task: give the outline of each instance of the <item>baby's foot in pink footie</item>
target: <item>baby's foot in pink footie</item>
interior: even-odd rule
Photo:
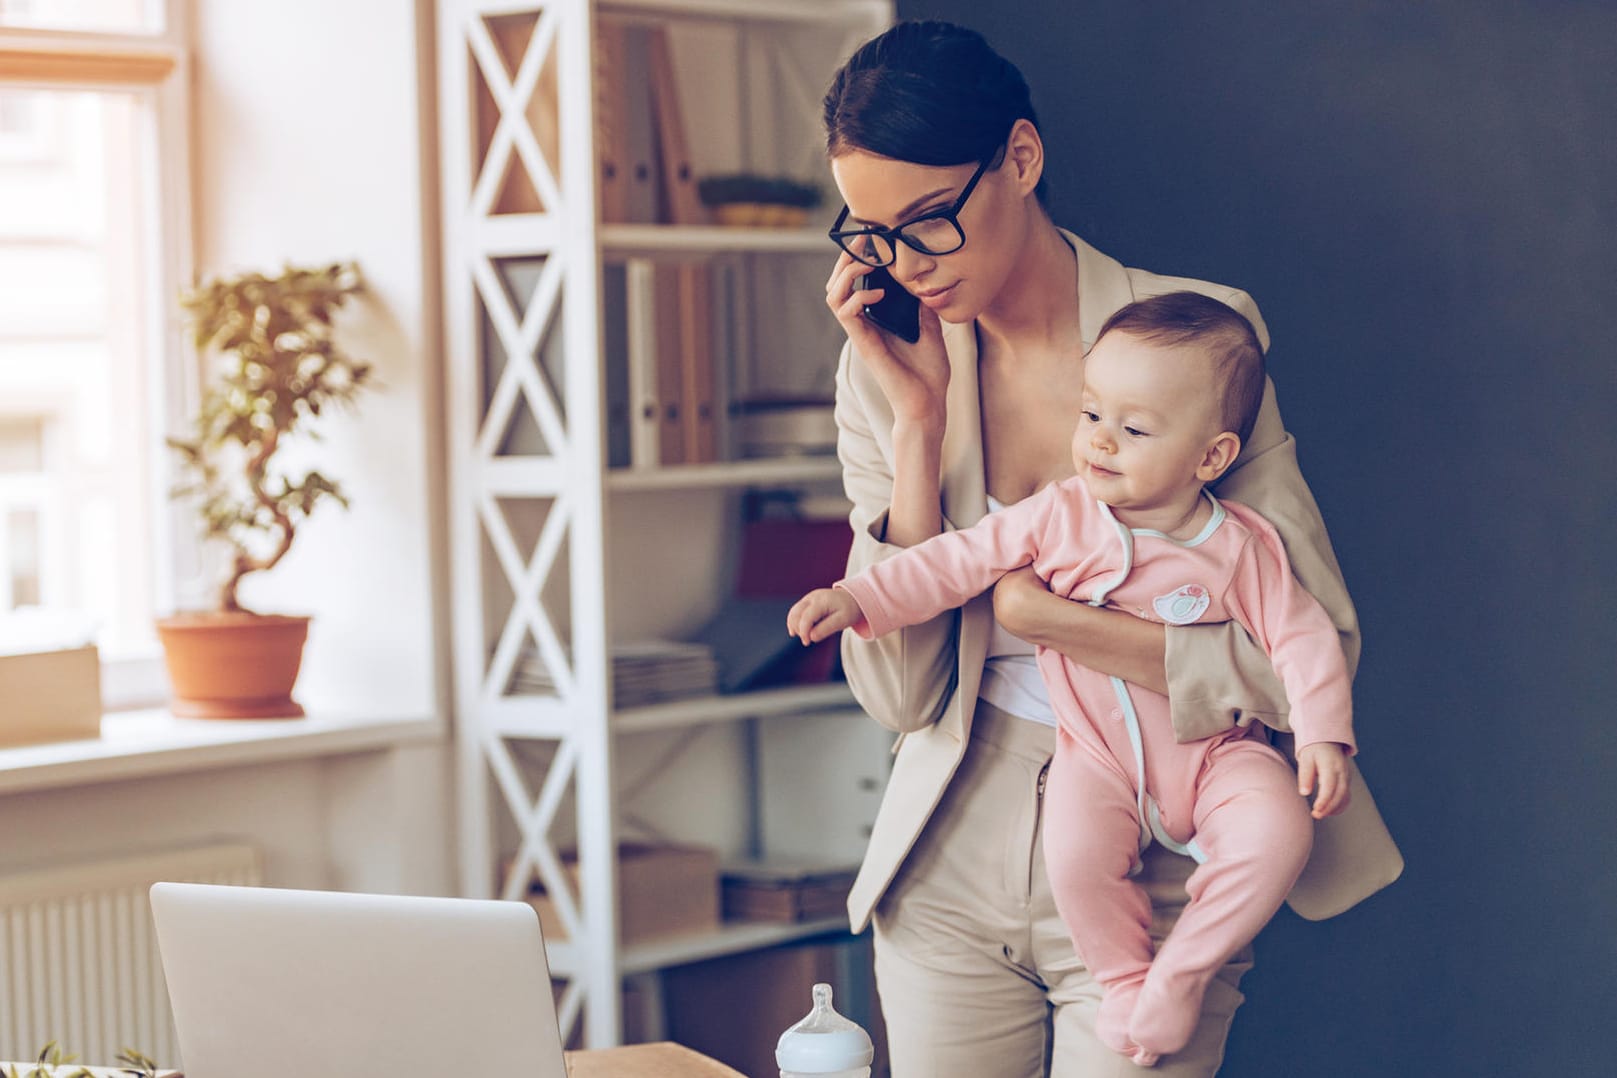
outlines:
[[[1161,977],[1148,976],[1138,995],[1136,1005],[1128,1022],[1126,1035],[1151,1062],[1144,1062],[1137,1054],[1134,1061],[1143,1066],[1156,1062],[1159,1057],[1180,1051],[1188,1044],[1199,1022],[1204,987],[1197,979]]]
[[[1122,1055],[1133,1058],[1140,1047],[1129,1037],[1128,1028],[1143,983],[1138,980],[1106,988],[1096,1019],[1096,1035],[1104,1045]]]

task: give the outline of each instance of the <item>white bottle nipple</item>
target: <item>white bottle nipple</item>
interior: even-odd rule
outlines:
[[[870,1037],[860,1026],[838,1013],[832,1005],[832,987],[825,982],[812,986],[813,1008],[809,1014],[782,1034],[777,1045],[776,1058],[784,1078],[799,1075],[834,1076],[852,1076],[868,1075],[874,1052]]]

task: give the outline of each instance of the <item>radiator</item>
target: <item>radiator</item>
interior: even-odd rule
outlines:
[[[158,881],[257,885],[263,881],[257,848],[239,843],[219,843],[0,874],[0,1059],[31,1060],[50,1039],[88,1063],[111,1064],[126,1046],[138,1049],[167,1068],[181,1066],[148,898],[149,886]]]

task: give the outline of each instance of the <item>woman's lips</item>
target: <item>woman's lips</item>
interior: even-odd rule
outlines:
[[[938,307],[946,304],[954,291],[958,287],[959,281],[944,288],[925,293],[919,292],[915,293],[916,298],[923,303],[930,307]]]

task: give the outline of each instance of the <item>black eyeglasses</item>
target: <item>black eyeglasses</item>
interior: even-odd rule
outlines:
[[[890,230],[876,226],[846,230],[842,228],[849,214],[848,207],[844,207],[829,233],[830,238],[852,257],[865,265],[878,268],[890,265],[895,261],[898,241],[925,255],[945,255],[960,250],[967,241],[958,216],[992,160],[1001,155],[997,154],[982,161],[951,207],[923,214]]]

